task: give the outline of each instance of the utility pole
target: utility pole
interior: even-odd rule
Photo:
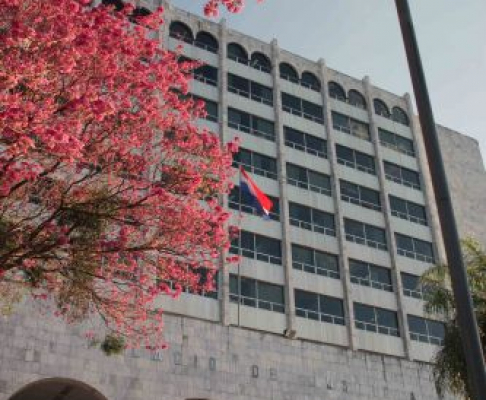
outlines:
[[[431,105],[411,16],[408,0],[395,0],[412,81],[428,160],[432,183],[436,199],[440,223],[442,230],[457,312],[457,319],[462,340],[469,382],[474,400],[486,400],[486,369],[472,300],[468,285],[466,271],[461,251],[460,242],[442,158]]]

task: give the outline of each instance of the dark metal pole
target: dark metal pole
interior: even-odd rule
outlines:
[[[427,156],[441,225],[457,311],[457,318],[465,355],[469,380],[473,393],[473,398],[477,400],[486,400],[486,372],[482,349],[471,297],[468,286],[467,277],[462,255],[458,233],[441,153],[432,110],[409,7],[408,0],[395,0],[416,100],[420,122],[422,129]]]

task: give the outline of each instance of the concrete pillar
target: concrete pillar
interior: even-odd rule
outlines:
[[[226,20],[222,19],[219,26],[219,51],[218,76],[219,106],[218,115],[219,113],[219,135],[222,147],[227,141],[227,122],[228,118],[227,105],[227,65],[227,29]],[[225,254],[223,254],[220,267],[220,274],[219,281],[221,289],[219,292],[220,296],[220,313],[221,323],[226,326],[230,324],[229,307],[229,297],[230,293],[229,282],[229,269],[225,267]],[[220,200],[224,209],[228,210],[228,195],[223,195]]]
[[[410,128],[414,140],[416,156],[419,166],[424,195],[426,200],[425,205],[427,217],[431,231],[434,251],[436,258],[436,262],[442,264],[446,264],[446,258],[442,235],[438,214],[430,173],[429,167],[424,145],[422,133],[418,119],[415,117],[411,97],[407,92],[404,96],[407,104],[407,110],[410,122]]]
[[[377,171],[380,187],[380,194],[383,212],[385,217],[386,233],[388,245],[388,249],[391,259],[392,281],[397,299],[397,313],[399,326],[399,330],[402,340],[406,357],[410,359],[411,355],[410,350],[410,342],[407,317],[404,307],[403,292],[399,269],[397,265],[397,249],[393,231],[392,232],[391,214],[386,180],[378,129],[373,106],[373,98],[371,85],[369,77],[365,77],[363,83],[365,90],[365,95],[368,106],[368,114],[369,118],[371,139],[375,149]]]
[[[331,171],[332,194],[335,207],[335,216],[336,230],[340,254],[339,257],[341,281],[343,286],[345,317],[348,334],[349,345],[354,351],[357,347],[356,329],[354,323],[354,314],[352,290],[352,286],[350,281],[349,264],[346,246],[343,211],[341,204],[339,182],[339,174],[335,148],[335,143],[333,135],[332,116],[328,91],[328,84],[329,80],[327,71],[327,67],[324,60],[320,58],[319,62],[321,85],[321,93],[325,115],[325,127],[327,143],[328,155]]]
[[[287,190],[286,165],[286,157],[285,140],[283,128],[282,107],[279,70],[280,58],[280,51],[276,38],[271,42],[272,48],[271,62],[272,66],[274,107],[276,138],[277,154],[277,168],[280,197],[280,218],[282,230],[282,263],[284,271],[286,315],[287,317],[287,329],[285,333],[288,335],[295,336],[295,310],[294,287],[292,280],[292,260],[290,236],[289,209]]]

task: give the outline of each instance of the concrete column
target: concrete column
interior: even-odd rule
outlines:
[[[357,348],[357,344],[356,329],[354,323],[354,313],[352,287],[350,280],[349,265],[346,242],[345,238],[343,210],[341,204],[339,182],[339,174],[335,148],[335,143],[333,135],[332,116],[328,91],[328,84],[329,80],[327,71],[327,67],[324,60],[320,58],[319,62],[321,85],[321,93],[325,115],[325,127],[327,139],[328,160],[330,164],[331,174],[332,195],[335,207],[335,216],[336,230],[339,248],[339,252],[340,274],[343,287],[345,316],[346,323],[350,348],[354,350]]]
[[[367,109],[369,118],[371,139],[375,149],[377,171],[380,187],[380,195],[383,211],[385,217],[386,231],[389,252],[391,260],[393,285],[397,299],[397,313],[399,326],[399,330],[402,340],[406,357],[410,359],[411,355],[410,350],[410,342],[407,317],[406,312],[404,308],[403,291],[400,275],[400,271],[397,265],[397,248],[393,232],[391,226],[391,214],[387,186],[378,129],[374,114],[372,90],[369,77],[365,77],[363,81],[366,99],[368,105]]]
[[[424,145],[422,133],[418,119],[415,117],[411,97],[407,92],[404,96],[407,103],[407,110],[410,122],[410,127],[415,145],[415,151],[419,166],[424,195],[426,200],[425,208],[433,240],[433,247],[436,258],[436,262],[442,264],[446,264],[446,258],[442,235],[438,214],[430,173],[429,167]]]
[[[288,336],[295,336],[295,310],[294,287],[292,280],[292,260],[290,236],[289,209],[287,190],[286,165],[286,157],[285,140],[283,126],[281,93],[279,71],[280,55],[280,51],[276,38],[271,42],[272,48],[272,55],[271,59],[272,67],[273,87],[275,126],[276,135],[277,157],[277,168],[280,197],[280,216],[282,231],[282,263],[284,271],[285,285],[285,298],[287,322],[287,328],[285,334]]]
[[[168,48],[169,42],[169,30],[170,24],[174,16],[174,11],[171,2],[167,0],[160,0],[155,2],[155,5],[158,1],[160,4],[156,6],[162,6],[164,10],[163,15],[164,22],[159,29],[158,33],[158,37],[160,42],[163,47]]]
[[[228,115],[227,108],[227,66],[227,29],[226,20],[222,19],[219,26],[219,58],[218,69],[219,111],[219,135],[222,147],[228,141],[226,135]],[[229,269],[225,267],[225,254],[223,254],[221,260],[219,281],[221,289],[219,292],[220,296],[220,313],[221,323],[226,326],[229,325],[230,318],[229,313],[229,297],[230,293],[229,286]],[[219,199],[224,209],[228,210],[228,196],[224,195]]]

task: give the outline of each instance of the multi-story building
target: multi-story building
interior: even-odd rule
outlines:
[[[217,292],[198,295],[184,292],[178,300],[164,299],[168,350],[155,354],[138,350],[119,357],[108,358],[88,346],[78,331],[69,329],[58,322],[35,317],[27,307],[0,326],[0,400],[176,399],[292,400],[343,399],[431,400],[438,398],[430,375],[430,362],[443,341],[443,325],[437,317],[424,314],[419,277],[431,264],[443,261],[440,232],[421,135],[409,95],[398,96],[374,86],[368,77],[359,80],[328,68],[323,60],[313,62],[279,48],[277,41],[266,43],[219,25],[167,5],[165,23],[159,37],[172,50],[183,44],[183,56],[206,63],[196,71],[191,93],[206,101],[207,118],[200,122],[219,135],[224,143],[238,136],[242,145],[234,166],[242,166],[275,204],[268,221],[262,219],[240,193],[236,175],[234,190],[223,202],[234,214],[232,223],[241,227],[240,237],[234,241],[230,252],[241,256],[240,263],[221,266]],[[460,226],[486,243],[485,231],[472,211],[484,216],[486,175],[474,140],[440,127],[446,162],[469,153],[464,162],[447,163]],[[474,196],[465,196],[464,189],[471,187]],[[140,4],[150,10],[154,4]]]

